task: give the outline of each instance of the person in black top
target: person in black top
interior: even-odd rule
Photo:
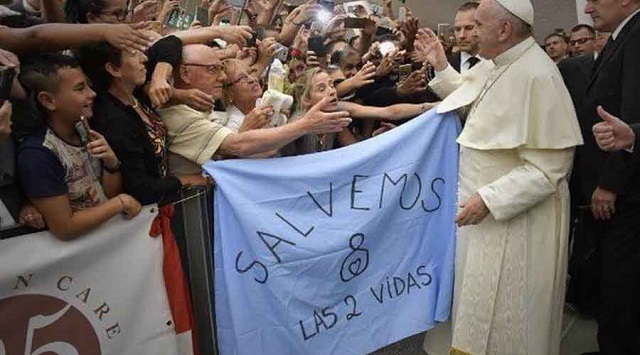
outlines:
[[[167,129],[152,107],[140,88],[147,82],[147,70],[145,66],[149,61],[151,72],[157,63],[167,63],[173,66],[180,61],[182,43],[176,37],[170,36],[160,40],[148,51],[151,61],[145,54],[135,51],[122,51],[104,43],[83,47],[77,54],[83,67],[93,83],[98,95],[95,102],[92,128],[104,135],[120,160],[124,189],[144,205],[155,203],[167,203],[176,197],[184,184],[205,184],[206,180],[201,176],[187,176],[179,178],[167,175]]]

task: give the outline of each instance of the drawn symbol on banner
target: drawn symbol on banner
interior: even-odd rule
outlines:
[[[364,234],[360,233],[356,233],[350,239],[350,247],[352,251],[345,259],[342,264],[340,273],[340,277],[343,282],[348,282],[363,273],[367,269],[369,262],[369,250],[360,247],[364,244]]]

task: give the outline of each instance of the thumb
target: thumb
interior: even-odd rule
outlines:
[[[616,117],[604,110],[602,106],[598,106],[597,109],[598,115],[599,115],[601,119],[610,124],[614,125],[620,122],[620,120]]]

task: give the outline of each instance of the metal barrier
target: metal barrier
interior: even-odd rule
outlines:
[[[182,190],[182,203],[175,207],[181,209],[183,230],[186,243],[186,250],[188,269],[188,274],[196,323],[200,354],[207,354],[218,355],[217,349],[215,319],[214,292],[212,233],[211,234],[212,218],[211,209],[212,205],[206,187],[192,187]]]

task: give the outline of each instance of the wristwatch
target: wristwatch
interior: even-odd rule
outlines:
[[[112,174],[116,173],[120,171],[121,163],[120,159],[119,161],[118,159],[116,166],[112,168],[108,168],[104,163],[102,165],[105,171],[106,171]]]

